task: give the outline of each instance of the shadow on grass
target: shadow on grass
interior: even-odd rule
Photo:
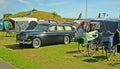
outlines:
[[[84,53],[84,50],[79,50],[81,51],[75,50],[71,51],[68,51],[67,54],[73,54],[80,53]]]
[[[114,60],[112,61],[108,64],[108,65],[112,67],[119,67],[120,69],[120,60]]]
[[[90,59],[85,59],[82,61],[87,62],[98,62],[98,60],[94,58],[88,58]]]
[[[32,48],[32,47],[28,45],[24,45],[14,44],[12,45],[6,45],[6,48],[9,48],[14,50],[21,49],[28,49]]]
[[[9,48],[14,50],[21,49],[36,49],[34,48],[30,45],[23,45],[17,44],[13,44],[11,45],[6,45],[6,48]],[[46,45],[42,45],[41,47],[54,46],[60,45],[58,44],[44,44]],[[39,46],[39,48],[40,48],[40,47]]]
[[[91,57],[86,54],[88,53],[79,52],[78,50],[74,50],[72,51],[68,51],[67,54],[76,54],[72,57],[78,58],[85,57],[85,58],[87,57],[89,58],[85,59],[81,61],[88,62],[96,62],[106,60],[106,57],[102,55],[100,56],[95,56]],[[80,55],[77,55],[78,54]]]
[[[106,60],[106,57],[104,56],[94,56],[94,57],[87,59],[86,59],[82,61],[89,62],[96,62]]]
[[[120,62],[116,62],[114,63],[110,63],[107,65],[114,67],[120,67]]]
[[[102,60],[106,59],[106,57],[102,55],[103,56],[94,56],[93,58],[100,60]]]
[[[69,54],[80,53],[78,50],[73,50],[75,51],[68,51],[67,54]]]
[[[83,51],[85,50],[79,50],[81,51],[76,50],[65,52],[68,54],[72,54],[74,56],[72,57],[78,58],[85,57],[89,57],[86,52]]]

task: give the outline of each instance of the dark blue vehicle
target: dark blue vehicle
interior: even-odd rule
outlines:
[[[118,27],[120,24],[120,19],[102,19],[100,20],[91,20],[91,22],[96,22],[100,23],[99,36],[99,40],[98,40],[100,45],[102,45],[102,47],[103,51],[104,49],[103,54],[105,50],[105,52],[106,56],[109,61],[112,52],[114,51],[114,54],[118,53],[117,52],[117,51],[116,47],[117,49],[116,45],[120,42],[116,43],[115,44],[116,38],[118,38],[120,37],[115,35],[117,30],[118,30],[119,27]]]
[[[31,30],[27,30],[22,32],[17,33],[16,40],[18,43],[23,44],[30,44],[33,46],[31,47],[37,48],[44,44],[59,43],[63,43],[67,44],[71,42],[71,41],[74,36],[74,31],[72,30],[72,26],[70,25],[59,24],[53,23],[41,23],[37,25],[36,26],[35,28]]]

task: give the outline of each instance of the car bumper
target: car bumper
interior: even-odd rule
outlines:
[[[33,41],[29,41],[21,40],[23,41],[19,40],[16,40],[16,42],[24,44],[31,44],[32,42]]]

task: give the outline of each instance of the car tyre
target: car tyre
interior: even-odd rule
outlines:
[[[34,38],[32,42],[32,47],[35,48],[39,48],[41,45],[41,40],[38,38]]]
[[[18,44],[21,46],[23,46],[23,44],[21,43]]]
[[[69,36],[65,36],[64,39],[64,44],[69,44],[70,43],[70,39]]]

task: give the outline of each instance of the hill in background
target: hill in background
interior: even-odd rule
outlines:
[[[31,10],[33,11],[21,12],[17,13],[10,16],[9,15],[10,19],[12,17],[33,17],[38,19],[39,20],[54,20],[58,22],[64,22],[73,21],[75,19],[71,18],[63,18],[55,12],[52,13],[48,12],[41,11],[35,10]]]

